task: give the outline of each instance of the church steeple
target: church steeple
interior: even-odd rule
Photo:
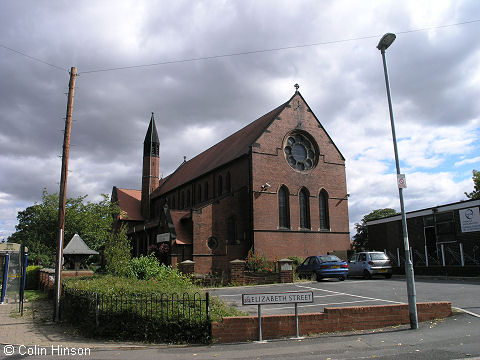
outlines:
[[[154,156],[158,157],[159,155],[159,140],[155,124],[154,117],[154,113],[152,112],[150,123],[145,137],[144,144],[144,151],[143,156]]]
[[[144,142],[143,162],[142,181],[142,193],[141,206],[142,216],[146,219],[150,219],[150,195],[159,185],[159,140],[155,124],[154,114],[152,113],[149,125]]]

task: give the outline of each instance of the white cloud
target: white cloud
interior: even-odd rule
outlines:
[[[373,209],[398,206],[393,149],[381,58],[377,47],[378,37],[323,45],[110,72],[87,73],[83,71],[174,60],[359,38],[397,30],[397,39],[387,54],[401,165],[409,187],[405,192],[408,210],[458,200],[471,188],[471,170],[465,167],[478,163],[480,54],[477,23],[404,33],[405,30],[455,23],[480,18],[480,3],[473,1],[387,1],[377,2],[327,1],[211,1],[207,2],[85,1],[72,8],[66,3],[55,4],[6,0],[0,13],[0,43],[67,69],[77,65],[80,74],[75,95],[68,193],[73,196],[87,194],[94,200],[101,193],[110,193],[112,186],[140,188],[142,144],[151,114],[154,110],[161,144],[161,172],[166,176],[181,163],[184,155],[189,159],[287,100],[294,92],[293,84],[299,83],[301,92],[346,159],[351,225]],[[13,231],[17,209],[40,200],[42,187],[56,193],[60,175],[60,158],[68,74],[46,65],[0,48],[0,141],[1,229],[0,238]]]

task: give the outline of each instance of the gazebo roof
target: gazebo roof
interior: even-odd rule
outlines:
[[[89,248],[78,234],[75,234],[67,245],[64,249],[63,254],[66,255],[96,255],[99,253],[98,252]]]

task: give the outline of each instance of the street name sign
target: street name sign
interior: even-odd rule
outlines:
[[[313,303],[313,292],[285,292],[283,293],[269,293],[247,294],[242,294],[242,305],[263,305],[276,304],[299,303]]]

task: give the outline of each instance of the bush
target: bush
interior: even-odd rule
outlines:
[[[140,280],[155,278],[157,278],[162,270],[161,265],[155,255],[151,254],[147,256],[141,256],[137,258],[131,258],[130,263],[129,277],[134,277]]]
[[[43,266],[33,265],[29,265],[31,266],[27,266],[26,273],[26,277],[25,290],[37,290],[39,286],[39,276],[40,270]]]
[[[293,265],[296,267],[302,263],[303,263],[304,259],[304,258],[296,256],[291,256],[287,258],[293,261]]]
[[[142,281],[135,278],[125,278],[108,275],[79,278],[67,278],[63,281],[64,289],[62,296],[61,318],[82,328],[86,335],[91,334],[100,337],[124,340],[134,340],[160,342],[197,342],[205,343],[210,341],[210,325],[206,319],[205,306],[205,294],[186,277],[173,268],[162,265],[154,266],[155,261],[146,257],[140,262],[142,271],[146,268],[145,274],[156,271],[156,276]],[[239,311],[228,307],[219,299],[210,297],[210,315],[212,321],[219,321],[222,317],[240,315]],[[98,303],[101,311],[96,314],[95,310]],[[202,304],[198,303],[201,298]]]
[[[111,233],[108,238],[105,247],[106,271],[113,275],[124,276],[128,276],[130,271],[131,249],[130,242],[126,234],[127,230],[126,226],[122,225],[118,230]]]
[[[256,272],[274,272],[276,264],[276,262],[272,261],[268,261],[264,255],[260,255],[256,253],[251,250],[249,250],[245,267],[247,271]]]

